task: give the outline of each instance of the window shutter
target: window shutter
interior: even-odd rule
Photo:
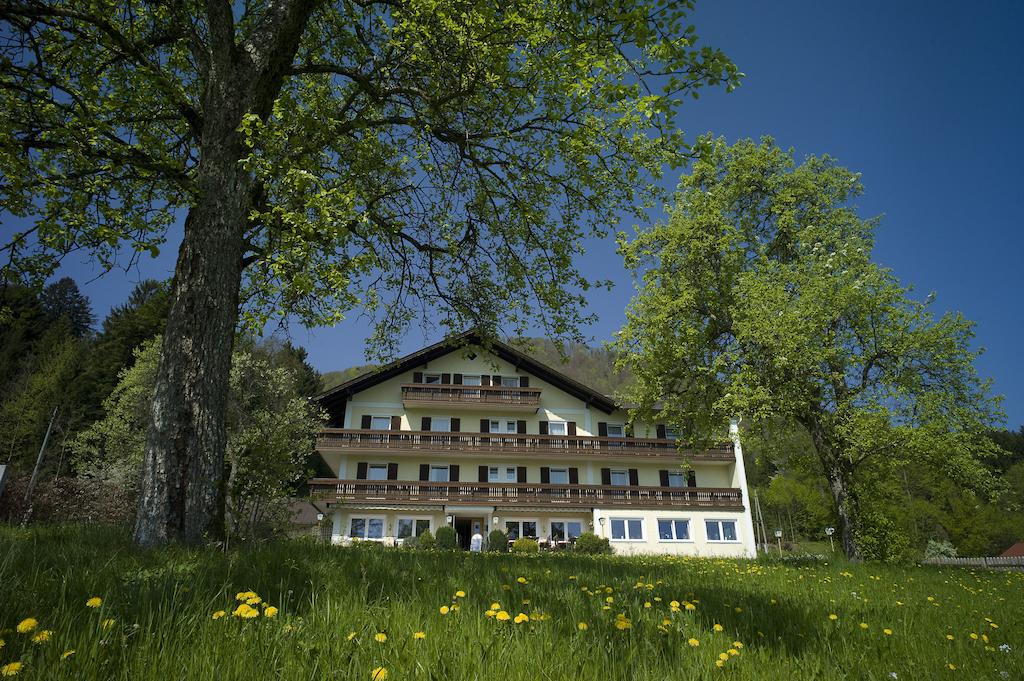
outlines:
[[[578,484],[579,482],[578,472],[578,468],[574,467],[569,467],[569,484]]]
[[[517,420],[517,434],[527,434],[527,422],[524,420]]]
[[[517,483],[527,483],[527,468],[524,466],[518,466],[517,469]]]
[[[431,417],[421,417],[421,431],[430,431],[431,427]]]
[[[540,478],[541,484],[550,484],[550,467],[540,467]]]
[[[450,482],[459,482],[459,465],[454,464],[449,466],[449,478]]]
[[[601,480],[603,485],[611,485],[611,472],[610,468],[601,468]]]
[[[492,385],[496,387],[500,387],[502,383],[501,380],[501,376],[499,375],[495,375],[493,376],[492,377]]]
[[[657,439],[666,439],[666,428],[665,424],[657,424],[656,428],[657,432]]]
[[[490,419],[480,419],[480,433],[488,433],[489,429]]]
[[[360,428],[366,430],[371,429],[372,425],[372,417],[369,415],[363,415],[361,418],[361,423]]]
[[[453,384],[460,385],[462,384],[463,380],[463,375],[460,373],[457,373],[453,374]]]
[[[608,433],[607,422],[598,422],[598,435],[601,437],[607,437]]]
[[[629,468],[629,482],[631,486],[639,486],[638,475],[638,469],[634,468]]]
[[[413,375],[413,382],[416,383],[423,383],[423,373],[421,372],[414,372]]]
[[[450,428],[451,432],[460,432],[461,423],[461,419],[457,417],[450,418]]]
[[[388,463],[388,480],[398,480],[398,463]]]
[[[491,381],[490,380],[490,375],[481,375],[481,386],[490,386]]]
[[[480,465],[478,468],[479,474],[478,481],[482,483],[488,482],[488,466],[484,465]]]
[[[544,435],[548,435],[548,421],[539,421],[539,434]]]
[[[391,430],[401,430],[402,420],[401,416],[391,416]]]
[[[577,435],[577,423],[573,421],[569,421],[567,424],[567,436],[573,437]]]
[[[451,375],[447,373],[442,373],[441,376],[441,383],[444,384],[451,384]]]
[[[696,476],[695,471],[691,470],[687,472],[687,487],[697,487]]]
[[[520,387],[529,387],[529,377],[527,376],[520,376]]]
[[[356,480],[365,480],[367,477],[367,470],[368,466],[367,462],[358,462],[357,465]]]
[[[419,477],[420,481],[429,481],[429,464],[420,464]]]
[[[659,470],[660,480],[660,485],[663,487],[669,487],[669,470]]]

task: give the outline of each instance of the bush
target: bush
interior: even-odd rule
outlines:
[[[574,547],[575,551],[586,554],[612,554],[612,549],[608,538],[602,538],[591,532],[587,532],[580,535],[576,540]]]
[[[944,539],[929,539],[923,555],[926,559],[947,558],[956,558],[958,555],[956,547],[948,540]]]
[[[421,549],[432,549],[436,548],[437,542],[434,535],[428,530],[426,530],[418,536],[417,546]]]
[[[495,529],[488,534],[488,550],[494,552],[508,552],[508,538],[506,533],[498,529]]]
[[[539,546],[537,541],[529,538],[521,537],[514,541],[511,548],[512,553],[521,554],[539,553]]]
[[[444,550],[454,550],[458,548],[458,538],[455,529],[450,526],[443,526],[436,531],[436,548]]]

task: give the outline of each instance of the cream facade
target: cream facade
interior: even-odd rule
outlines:
[[[318,450],[335,478],[311,480],[316,499],[332,519],[332,541],[371,540],[394,544],[449,524],[468,549],[472,536],[500,528],[512,537],[531,536],[550,549],[567,549],[582,531],[608,537],[617,554],[662,553],[701,556],[754,556],[754,539],[738,432],[733,428],[730,441],[711,450],[680,452],[670,429],[659,423],[627,424],[627,413],[606,396],[572,380],[511,347],[494,343],[485,351],[471,334],[462,334],[408,356],[323,394],[319,399],[330,415],[330,426],[318,437]]]

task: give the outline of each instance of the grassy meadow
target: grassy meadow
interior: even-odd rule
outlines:
[[[375,679],[574,679],[1024,679],[1024,573],[809,562],[805,564],[696,559],[451,554],[370,547],[338,548],[297,541],[227,552],[176,548],[140,552],[114,530],[65,527],[44,529],[0,528],[0,672],[21,679]]]

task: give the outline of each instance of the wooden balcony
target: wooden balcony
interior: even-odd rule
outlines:
[[[402,404],[407,408],[440,407],[459,409],[478,409],[484,406],[498,406],[504,411],[513,411],[536,412],[539,407],[541,388],[490,386],[476,386],[445,384],[402,384]]]
[[[636,508],[709,508],[723,510],[743,510],[742,490],[733,488],[660,487],[550,484],[509,483],[381,481],[324,479],[314,479],[309,482],[313,497],[329,504],[370,504],[485,505],[523,507],[527,506],[579,508],[631,507]]]
[[[439,453],[521,458],[525,457],[571,459],[679,459],[730,462],[735,460],[732,442],[728,442],[704,450],[679,450],[674,440],[635,438],[509,434],[427,432],[419,431],[390,431],[351,429],[322,429],[318,435],[317,448],[321,450],[349,450],[369,453],[386,452],[398,454]]]

